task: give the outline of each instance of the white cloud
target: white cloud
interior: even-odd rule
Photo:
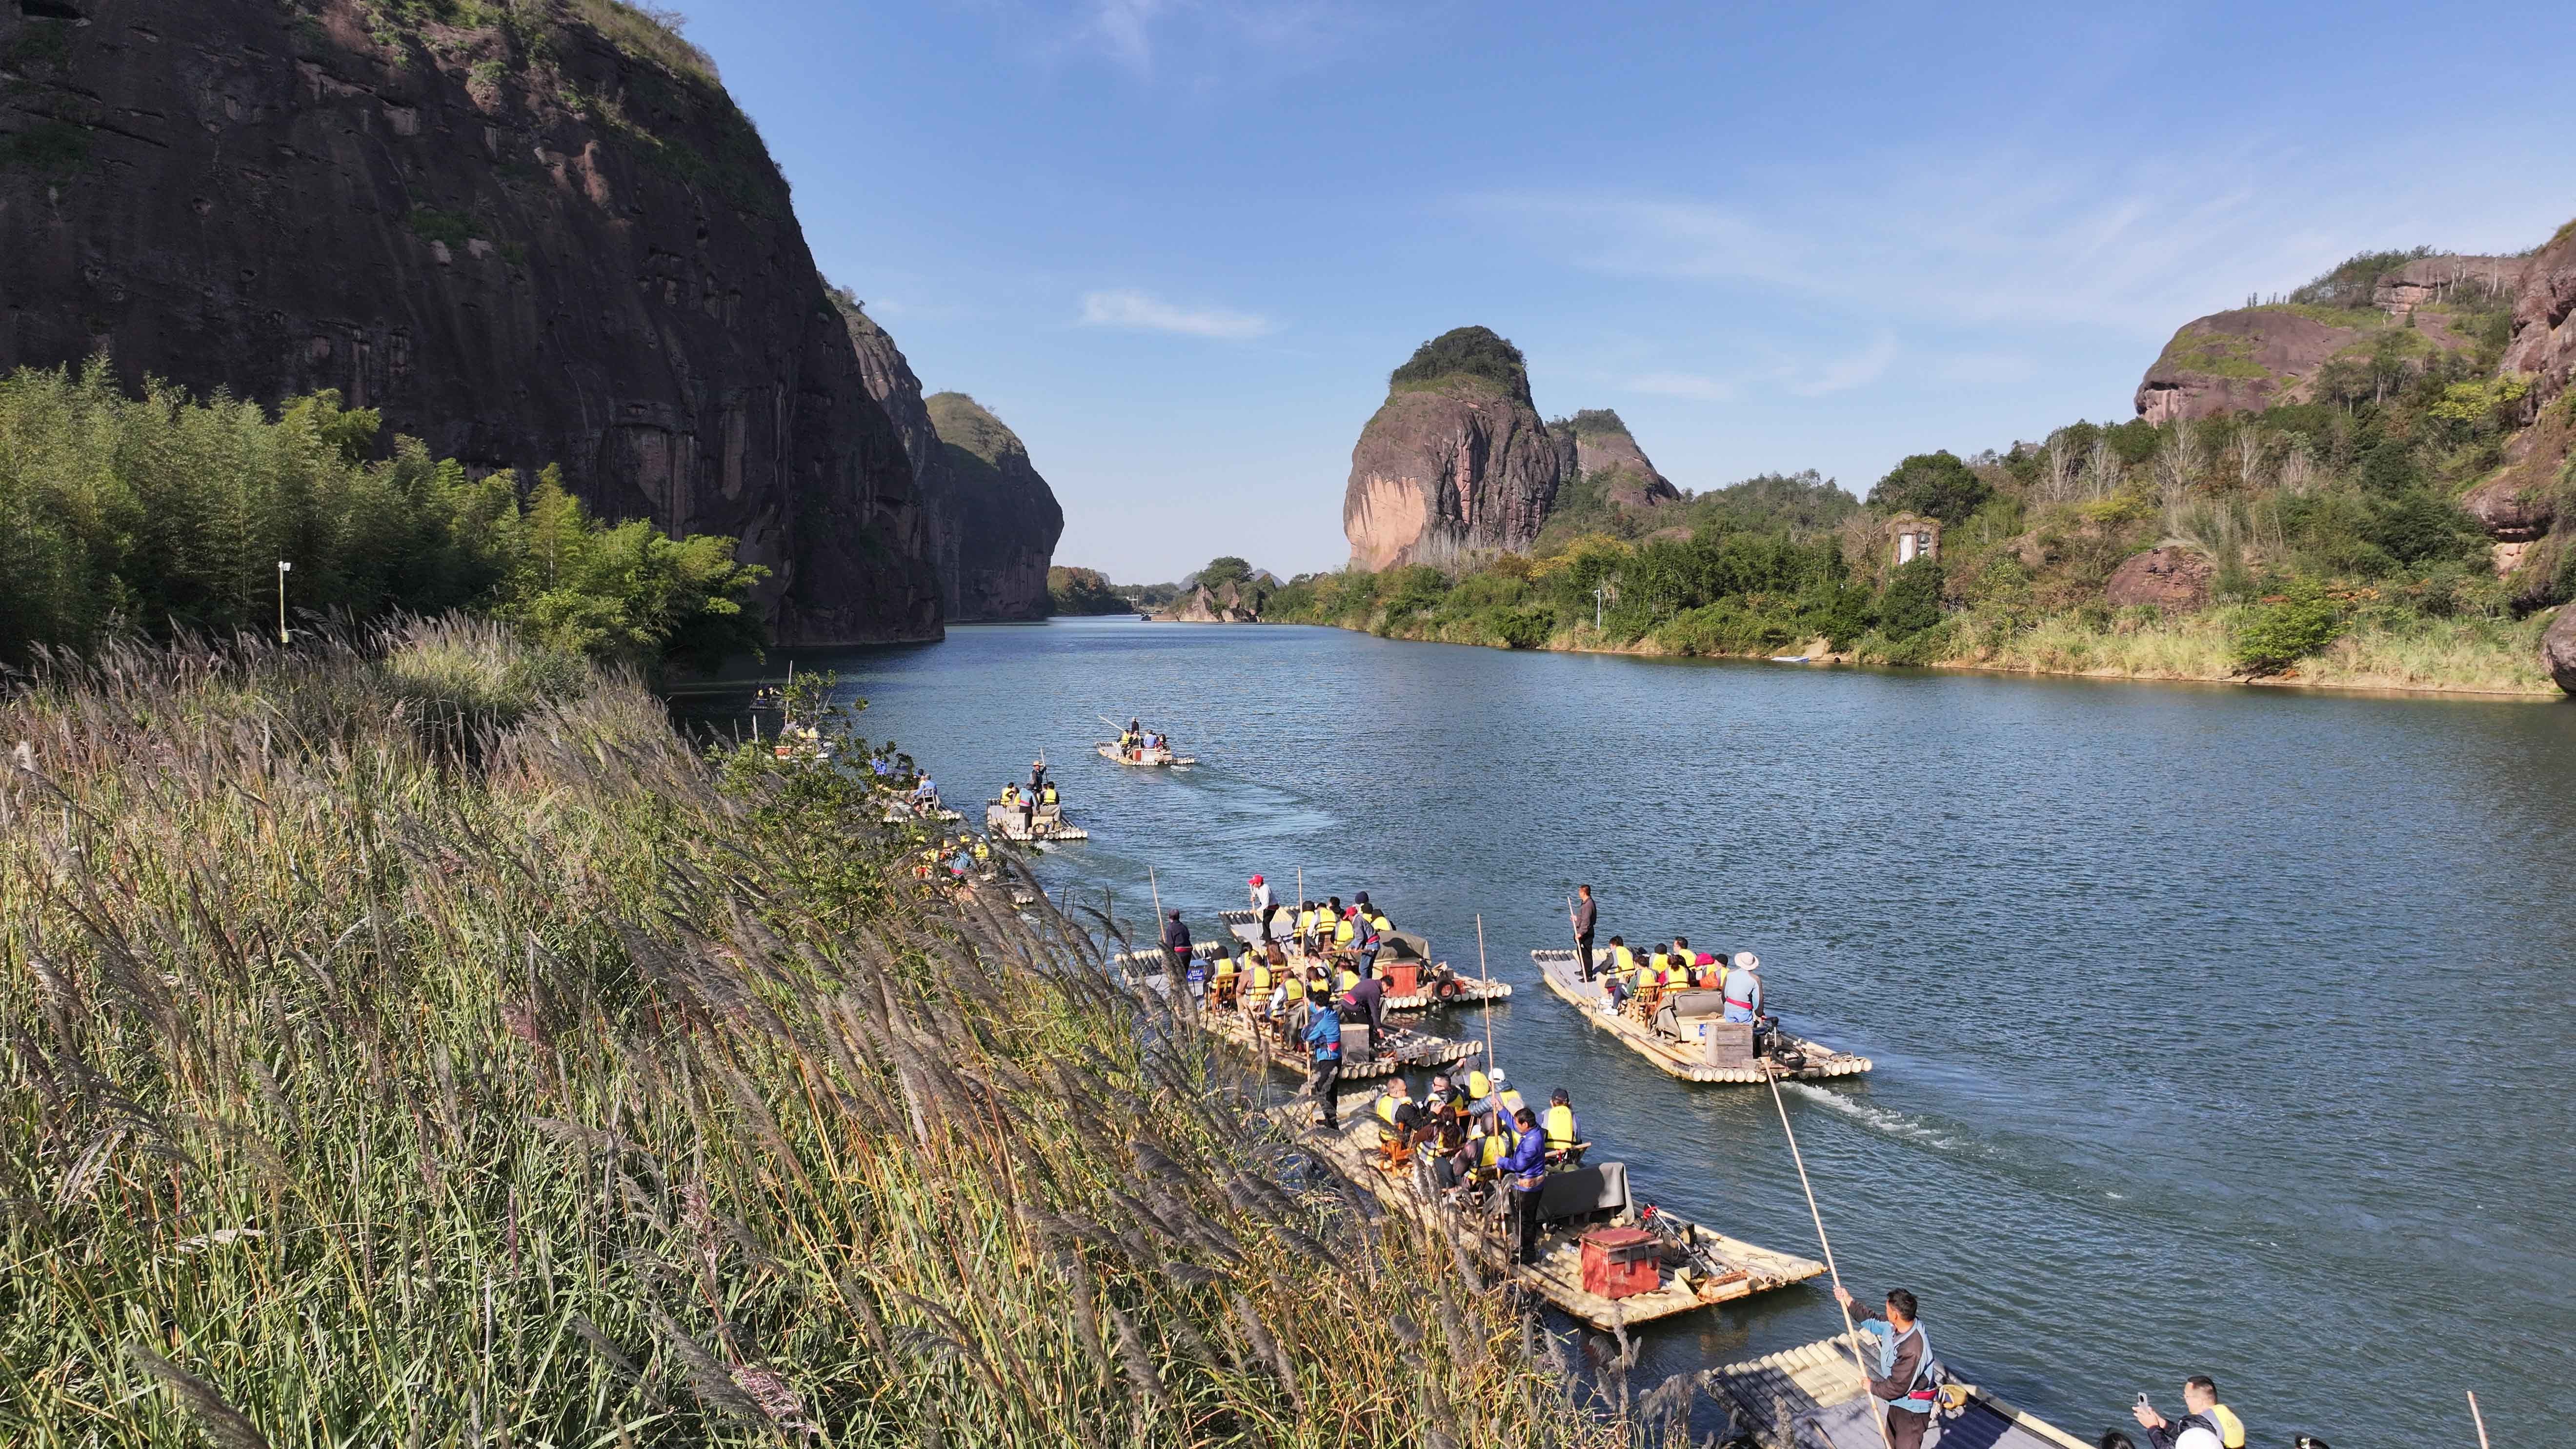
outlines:
[[[1818,397],[1857,388],[1875,380],[1885,372],[1897,356],[1898,346],[1894,335],[1883,333],[1864,350],[1851,356],[1793,374],[1785,384],[1789,392],[1802,397]]]
[[[1084,0],[1073,6],[1057,0],[968,0],[1004,19],[1035,56],[1104,58],[1141,81],[1163,78],[1194,86],[1228,86],[1302,70],[1344,50],[1359,37],[1404,21],[1403,8],[1361,4],[1354,0]]]
[[[1623,386],[1632,392],[1710,402],[1730,402],[1737,395],[1738,387],[1734,381],[1685,372],[1657,371],[1631,378]]]
[[[2367,167],[2257,138],[2226,154],[2197,149],[2181,161],[2048,157],[2003,149],[1977,156],[1901,152],[1845,158],[1828,176],[1812,168],[1754,170],[1731,177],[1723,195],[1508,193],[1466,198],[1465,206],[1589,271],[1756,289],[1859,317],[1929,321],[1947,326],[2088,325],[2160,339],[2190,316],[2240,304],[2247,294],[2285,291],[2362,247],[2425,241],[2474,249],[2548,234],[2527,217],[2549,211],[2475,162],[2464,171],[2373,155]]]
[[[1225,340],[1241,340],[1263,336],[1275,329],[1269,320],[1259,315],[1212,307],[1191,308],[1171,303],[1134,288],[1087,292],[1082,299],[1081,322],[1086,325],[1161,332]]]

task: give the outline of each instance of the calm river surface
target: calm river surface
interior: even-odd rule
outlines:
[[[1498,1061],[1524,1090],[1568,1086],[1600,1155],[1627,1160],[1637,1192],[1754,1241],[1813,1254],[1814,1237],[1768,1094],[1667,1079],[1536,985],[1528,949],[1566,943],[1565,896],[1587,880],[1603,898],[1601,932],[1759,951],[1773,1002],[1794,1029],[1877,1060],[1858,1085],[1791,1086],[1787,1102],[1846,1275],[1864,1296],[1910,1286],[1943,1358],[2089,1441],[2145,1390],[2172,1413],[2185,1374],[2211,1372],[2261,1447],[2312,1431],[2342,1447],[2474,1443],[2462,1391],[2476,1390],[2499,1446],[2556,1442],[2571,1368],[2567,1305],[2576,1299],[2570,945],[2576,942],[2576,707],[1517,653],[1393,641],[1328,629],[1070,622],[958,628],[939,646],[795,657],[797,668],[834,668],[872,704],[863,725],[913,751],[958,803],[988,797],[1043,745],[1092,841],[1046,858],[1050,888],[1111,889],[1143,936],[1148,863],[1203,937],[1256,871],[1318,896],[1362,889],[1471,970],[1481,911],[1493,970],[1519,988],[1495,1020]],[[1840,1323],[1821,1285],[1710,1311],[1651,1337],[1640,1372],[1654,1377],[1825,1337]],[[1140,713],[1207,763],[1187,775],[1122,770],[1090,752],[1107,716]]]

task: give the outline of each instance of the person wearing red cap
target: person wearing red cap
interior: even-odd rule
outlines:
[[[1272,929],[1271,920],[1274,908],[1273,893],[1262,875],[1256,874],[1250,877],[1250,899],[1259,924],[1259,940],[1265,946],[1270,942]]]

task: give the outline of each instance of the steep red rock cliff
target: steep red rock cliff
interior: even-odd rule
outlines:
[[[555,464],[601,513],[740,538],[744,557],[776,570],[763,599],[790,644],[937,637],[942,613],[902,443],[868,392],[767,151],[700,55],[675,36],[610,0],[408,9],[344,0],[51,0],[0,6],[0,367],[73,363],[106,348],[128,380],[147,374],[263,400],[327,387],[384,412],[388,426],[481,469]],[[474,27],[388,18],[422,12],[486,17]]]
[[[2503,371],[2534,373],[2532,395],[2536,403],[2545,404],[2566,392],[2576,368],[2576,286],[2576,222],[2571,222],[2525,264],[2523,285],[2515,307],[2509,340],[2500,365]]]
[[[1656,470],[1617,413],[1608,409],[1588,409],[1549,424],[1548,430],[1558,445],[1561,479],[1569,485],[1577,479],[1598,480],[1606,501],[1627,508],[1641,508],[1681,499],[1680,490]]]
[[[1425,345],[1391,377],[1389,397],[1360,433],[1346,489],[1343,521],[1356,565],[1373,570],[1407,562],[1434,561],[1473,551],[1525,550],[1535,541],[1560,485],[1560,457],[1531,400],[1521,353],[1486,328],[1459,328]]]
[[[890,334],[845,293],[836,293],[868,388],[894,426],[914,470],[916,490],[928,518],[931,552],[941,583],[946,617],[952,622],[1044,619],[1052,611],[1047,572],[1064,523],[1061,508],[1014,434],[963,394],[948,394],[964,405],[951,410],[961,437],[945,440],[924,398],[920,381]],[[997,430],[989,459],[976,451],[976,439]]]

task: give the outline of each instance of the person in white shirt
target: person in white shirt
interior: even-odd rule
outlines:
[[[1250,899],[1258,920],[1260,941],[1265,945],[1270,941],[1272,932],[1273,892],[1262,875],[1256,874],[1250,877]]]

